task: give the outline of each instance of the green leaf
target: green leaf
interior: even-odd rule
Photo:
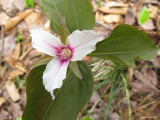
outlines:
[[[99,7],[102,1],[103,0],[99,0],[97,6],[98,7]]]
[[[28,0],[29,3],[31,7],[34,7],[34,0]]]
[[[30,7],[28,6],[34,7],[34,0],[25,0],[25,7],[28,8]]]
[[[39,59],[33,63],[31,65],[32,68],[37,67],[41,65],[45,65],[49,63],[48,62],[52,60],[53,58],[54,57],[50,56],[47,55]]]
[[[19,44],[22,37],[21,33],[20,35],[19,33],[16,40],[17,44],[18,42]]]
[[[93,29],[95,21],[94,17],[93,10],[91,3],[90,4],[89,0],[37,0],[38,3],[42,8],[45,12],[47,17],[51,20],[51,28],[55,33],[60,34],[60,27],[61,21],[61,17],[63,14],[66,20],[66,24],[69,31],[71,33],[75,30],[79,29],[80,30],[84,30],[84,29],[88,30],[89,29]]]
[[[80,79],[82,79],[82,76],[80,71],[79,70],[77,62],[70,62],[69,66],[72,72]]]
[[[29,8],[28,1],[29,0],[25,0],[25,8]]]
[[[96,45],[97,49],[89,55],[106,59],[110,59],[111,60],[116,61],[127,64],[127,65],[132,66],[133,64],[133,60],[136,59],[150,60],[154,58],[155,57],[157,53],[157,49],[155,45],[144,31],[140,30],[138,30],[129,25],[118,25],[107,38],[100,42]]]
[[[54,101],[52,100],[50,95],[45,89],[42,82],[42,78],[43,70],[44,72],[46,66],[44,65],[34,68],[30,73],[27,78],[26,86],[27,88],[27,104],[25,108],[25,110],[22,117],[23,120],[76,120],[77,115],[78,113],[88,101],[92,93],[93,87],[93,78],[91,70],[85,62],[78,62],[79,67],[80,71],[81,72],[83,77],[82,80],[78,79],[74,74],[74,73],[69,70],[68,69],[68,74],[66,78],[63,83],[62,87],[60,88]]]
[[[149,20],[150,14],[149,9],[148,11],[147,7],[144,7],[140,13],[138,19],[139,24],[144,24]]]
[[[69,33],[68,28],[67,30],[65,18],[64,16],[61,17],[61,21],[60,32],[61,41],[64,45],[66,42],[66,38],[68,37]]]

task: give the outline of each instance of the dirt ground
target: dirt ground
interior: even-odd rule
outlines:
[[[41,57],[45,56],[45,54],[39,52],[32,48],[31,43],[31,39],[29,35],[29,28],[36,26],[42,27],[46,30],[51,32],[50,27],[50,23],[41,10],[39,6],[35,2],[35,6],[32,8],[25,8],[24,0],[0,0],[0,27],[1,25],[0,34],[1,34],[0,41],[0,110],[0,120],[15,120],[19,117],[21,117],[25,107],[26,102],[25,83],[26,76],[31,69],[31,64],[35,61]],[[97,7],[98,3],[98,0],[90,0],[93,6],[96,22],[94,30],[98,33],[104,34],[106,37],[118,24],[129,24],[133,26],[138,29],[144,30],[150,37],[156,45],[158,47],[160,47],[160,0],[102,0],[99,7]],[[129,83],[130,103],[132,111],[132,118],[136,120],[160,120],[160,50],[159,50],[156,58],[150,61],[136,61],[134,67],[126,68],[125,69],[127,72],[127,79]],[[79,118],[83,117],[87,115],[94,120],[103,119],[104,114],[100,117],[108,103],[110,94],[110,92],[106,92],[110,83],[107,83],[97,90],[94,91],[92,96],[90,100],[83,111],[80,111]],[[120,94],[112,101],[109,113],[109,117],[108,120],[129,120],[128,112],[129,112],[128,106],[128,102],[125,95],[124,98],[120,103],[123,103],[123,109],[120,109],[121,105],[116,100],[122,95]],[[106,76],[100,76],[101,72],[109,68],[113,63],[110,61],[95,59],[89,57],[85,57],[84,60],[89,63],[92,69],[96,81],[94,87],[103,82]],[[150,12],[150,18],[146,24],[140,25],[138,22],[138,17],[140,12],[145,5]],[[104,68],[97,69],[98,66],[104,66]],[[3,34],[3,28],[5,32]],[[103,93],[103,97],[99,97],[102,95]],[[88,115],[88,110],[90,112]]]

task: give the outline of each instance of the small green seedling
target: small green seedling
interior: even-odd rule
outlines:
[[[99,0],[97,5],[97,9],[99,7],[102,1],[103,0]]]
[[[7,66],[5,66],[4,68],[5,72],[7,70]]]
[[[22,118],[20,117],[15,120],[22,120]]]
[[[144,24],[149,20],[150,14],[149,9],[148,11],[147,7],[144,7],[140,13],[138,19],[138,21],[140,25]]]
[[[25,7],[28,8],[30,7],[28,6],[34,7],[34,0],[25,0]]]
[[[16,40],[17,44],[18,42],[19,44],[22,37],[21,33],[20,35],[19,33]]]
[[[19,89],[24,87],[25,83],[25,78],[21,79],[19,75],[17,75],[13,80],[13,81],[17,86]]]
[[[39,57],[40,55],[41,54],[36,54],[35,57]]]
[[[79,120],[94,120],[87,116],[81,119]]]

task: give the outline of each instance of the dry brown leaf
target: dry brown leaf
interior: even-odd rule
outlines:
[[[9,114],[6,110],[2,109],[1,111],[0,109],[0,120],[9,120]]]
[[[11,67],[14,69],[18,69],[22,71],[23,72],[27,72],[26,66],[21,62],[16,60],[15,60],[9,56],[5,56],[4,59],[10,66]]]
[[[28,26],[29,27],[32,25],[42,25],[43,27],[43,22],[41,18],[41,14],[36,12],[33,12],[24,19],[26,23]]]
[[[2,12],[0,14],[0,26],[3,25],[5,25],[7,21],[9,18],[6,13]]]
[[[125,22],[126,24],[133,25],[134,24],[136,20],[136,16],[134,11],[133,11],[132,7],[129,7],[127,11],[127,13],[125,17]]]
[[[104,17],[105,16],[101,13],[102,12],[96,11],[95,15],[95,19],[98,21],[103,21]]]
[[[31,47],[30,47],[24,52],[23,53],[20,57],[19,59],[20,61],[24,59],[33,48]]]
[[[16,33],[14,32],[10,34],[4,38],[4,51],[3,49],[4,53],[2,54],[7,55],[13,52],[14,49],[16,44]],[[0,52],[2,48],[2,44],[1,46],[2,42],[1,42],[0,43]],[[0,38],[0,42],[1,40]]]
[[[5,31],[7,31],[13,28],[14,27],[27,16],[33,12],[33,9],[28,9],[26,10],[22,12],[21,12],[14,17],[9,19],[8,20],[5,26]]]
[[[137,14],[141,7],[144,3],[144,0],[140,0],[135,3],[137,4],[133,4],[133,5],[128,7],[127,13],[125,17],[125,22],[126,24],[133,25],[136,21],[136,15],[138,18],[138,15]]]
[[[20,9],[18,10],[23,11],[25,8],[25,0],[14,0],[13,3],[17,9]]]
[[[98,100],[98,103],[96,104],[104,104],[104,102],[100,97],[99,93],[97,92],[93,92],[91,98],[90,97],[90,102],[95,104]]]
[[[156,20],[158,13],[158,7],[156,6],[152,6],[149,8],[150,14],[150,18],[154,18],[152,19]]]
[[[158,15],[156,21],[156,26],[159,36],[160,34],[160,15]]]
[[[130,100],[130,103],[129,103],[132,109],[136,109],[137,105],[137,102],[132,100]],[[126,109],[128,108],[128,101],[126,96],[126,100],[123,101],[123,108]],[[119,107],[121,107],[120,105]]]
[[[157,4],[158,4],[159,0],[145,0],[146,3]]]
[[[19,104],[23,105],[21,106],[24,107],[26,106],[27,99],[26,98],[26,93],[25,93],[21,95],[21,100],[20,98]]]
[[[13,114],[12,115],[12,120],[16,120],[17,118],[21,117],[23,112],[22,113],[21,106],[17,103],[11,102],[10,106],[6,109],[10,112],[9,113]]]
[[[120,115],[117,113],[116,112],[109,114],[109,116],[110,120],[119,120],[120,119]]]
[[[140,72],[137,70],[134,71],[134,74],[137,80],[131,83],[132,87],[133,87],[133,91],[134,93],[138,93],[143,94],[151,92],[156,92],[160,93],[160,90],[156,88],[157,84],[158,84],[158,80],[156,74],[152,69],[153,68],[148,68],[144,67]]]
[[[28,28],[25,22],[26,21],[24,21],[20,22],[17,26],[18,30],[19,33],[23,34],[24,31],[28,31]]]
[[[6,101],[6,99],[4,97],[0,97],[0,108]]]
[[[128,8],[108,8],[104,6],[104,7],[97,9],[103,12],[104,13],[111,14],[115,14],[126,15]]]
[[[104,109],[105,108],[95,108],[92,112],[92,114],[90,114],[90,118],[92,118],[94,120],[98,120],[102,113],[103,113]],[[102,119],[101,118],[101,120],[102,120]]]
[[[104,110],[107,104],[105,103],[104,102],[101,98],[98,92],[93,92],[93,93],[90,99],[90,103],[91,103],[95,104],[92,106],[91,112],[90,110],[91,113],[90,117],[95,120],[97,120],[101,114]],[[98,106],[97,105],[102,107],[100,108],[95,107]]]
[[[26,66],[25,66],[20,62],[18,60],[15,64],[15,68],[16,68],[24,72],[27,72]]]
[[[154,111],[157,106],[160,105],[160,98],[156,98],[158,99],[154,101],[157,101],[150,107],[148,112],[150,112],[150,113]],[[159,107],[159,109],[160,109],[160,108]]]
[[[0,69],[1,67],[0,72],[0,79],[3,78],[3,82],[5,80],[6,76],[6,72],[5,67],[1,66]]]
[[[105,0],[107,2],[106,5],[108,8],[115,7],[128,7],[128,4],[126,4],[122,2],[118,2]]]
[[[15,68],[15,63],[16,61],[9,56],[4,56],[5,63],[6,62],[11,66],[9,67]]]
[[[137,12],[138,11],[140,10],[145,1],[146,0],[140,0],[136,1],[136,3],[133,7],[133,11]]]
[[[122,112],[124,113],[121,115],[121,120],[129,120],[129,111],[130,110],[126,109]]]
[[[25,72],[21,70],[18,69],[14,69],[13,71],[9,73],[8,78],[8,79],[12,79],[19,75],[23,75]]]
[[[17,88],[16,87],[15,83],[9,80],[5,82],[5,85],[7,92],[11,99],[15,102],[19,100],[20,99],[20,95]]]
[[[149,30],[154,30],[155,28],[155,26],[152,19],[150,19],[147,21],[148,22],[140,26],[144,29]]]
[[[158,66],[160,66],[160,56],[157,56],[156,58],[152,60],[153,65]]]
[[[110,24],[111,23],[123,23],[124,21],[123,17],[120,15],[112,14],[108,14],[110,15],[105,15],[103,19],[104,21],[105,22]]]
[[[32,49],[29,53],[27,57],[27,58],[31,58],[31,59],[37,56],[38,55],[43,55],[43,53],[42,52],[38,52],[36,49]]]
[[[11,55],[11,56],[14,60],[18,60],[20,55],[21,49],[20,50],[21,44],[19,43],[17,43],[15,49],[15,50]]]
[[[13,4],[13,0],[1,0],[1,2],[3,10],[4,10],[8,13],[15,11],[15,6]]]

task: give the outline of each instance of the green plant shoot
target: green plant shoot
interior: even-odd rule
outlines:
[[[141,25],[146,23],[149,19],[150,13],[148,9],[146,8],[148,7],[144,7],[140,13],[138,19],[139,24],[141,24]]]
[[[34,7],[34,0],[25,0],[25,7],[28,8],[30,7],[28,6]]]

